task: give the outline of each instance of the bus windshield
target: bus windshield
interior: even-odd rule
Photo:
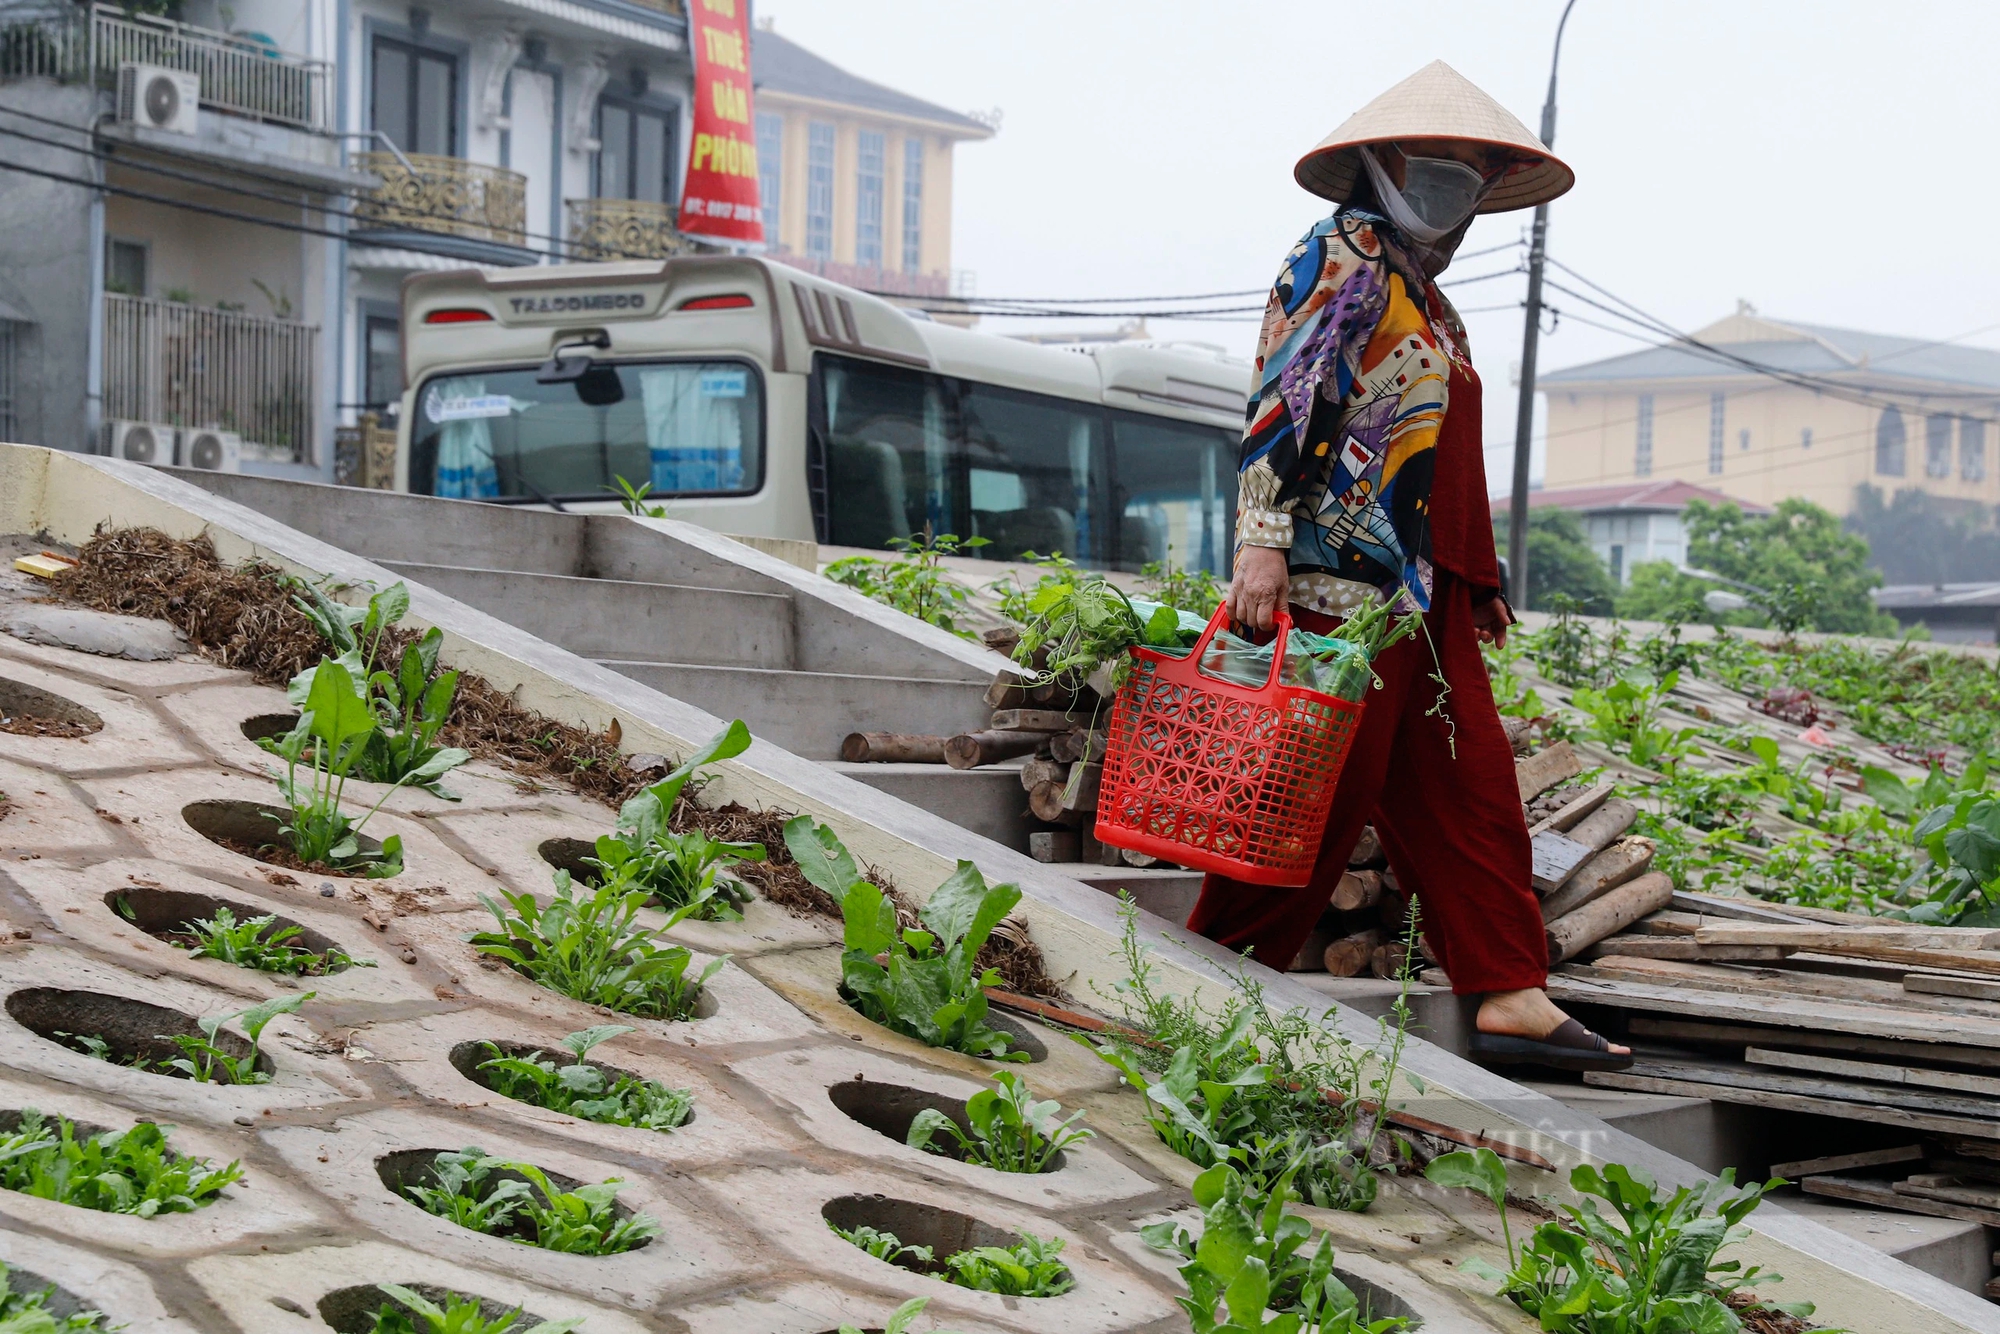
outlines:
[[[737,360],[598,363],[575,381],[543,384],[532,367],[435,376],[416,395],[410,434],[409,490],[418,494],[488,500],[602,500],[620,477],[635,487],[649,482],[655,495],[745,495],[761,488],[764,468],[764,405],[762,380],[754,367]]]
[[[826,453],[824,540],[834,545],[879,549],[924,530],[986,539],[986,545],[964,554],[1004,561],[1060,553],[1085,566],[1137,572],[1151,562],[1227,575],[1233,542],[1237,433],[1184,421],[824,354],[816,360]]]

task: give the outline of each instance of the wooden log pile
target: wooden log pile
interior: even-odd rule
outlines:
[[[1142,868],[1171,865],[1156,858],[1103,845],[1091,833],[1099,794],[1110,701],[1088,686],[1072,689],[1050,682],[1029,685],[1013,672],[1000,672],[987,689],[984,702],[993,710],[986,728],[949,737],[857,732],[844,739],[841,758],[850,762],[937,763],[963,770],[1020,762],[1025,817],[1030,821],[1029,851],[1038,861]],[[984,642],[997,651],[1011,654],[1018,643],[1018,630],[1005,628],[988,631]]]

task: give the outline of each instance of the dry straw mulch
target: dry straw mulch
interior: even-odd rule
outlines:
[[[52,592],[65,601],[97,610],[160,619],[174,625],[203,656],[225,667],[249,672],[258,683],[281,686],[319,660],[329,646],[292,600],[304,588],[293,575],[260,562],[225,567],[207,535],[180,541],[154,529],[101,529],[78,551],[78,564],[51,579]],[[621,752],[619,724],[599,732],[559,722],[526,708],[475,674],[461,672],[451,713],[439,741],[507,765],[528,780],[559,783],[615,809],[660,776],[659,767],[634,767]],[[739,805],[705,806],[688,790],[676,805],[673,828],[700,827],[714,839],[763,843],[769,860],[734,868],[767,899],[795,913],[840,917],[839,905],[805,878],[786,848],[781,830],[790,814]],[[1060,995],[1023,923],[1009,921],[988,943],[978,962],[1000,969],[1010,989],[1034,995]],[[414,635],[394,626],[383,637],[380,655],[393,665]],[[899,911],[915,921],[905,902],[897,895]]]

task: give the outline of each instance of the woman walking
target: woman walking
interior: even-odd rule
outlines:
[[[1270,298],[1260,338],[1257,391],[1240,456],[1238,550],[1228,606],[1237,622],[1266,630],[1283,604],[1300,627],[1324,633],[1367,596],[1399,598],[1424,612],[1426,631],[1384,652],[1341,778],[1312,880],[1302,889],[1268,889],[1209,874],[1188,927],[1283,970],[1318,920],[1365,824],[1374,824],[1403,888],[1418,898],[1425,938],[1458,993],[1483,995],[1472,1046],[1475,1059],[1601,1069],[1630,1064],[1631,1056],[1562,1014],[1547,997],[1545,928],[1530,883],[1530,847],[1510,750],[1492,699],[1478,644],[1503,641],[1514,616],[1502,595],[1486,494],[1481,438],[1481,388],[1458,316],[1435,285],[1476,214],[1530,207],[1566,192],[1575,178],[1512,114],[1442,62],[1433,63],[1366,106],[1296,164],[1297,182],[1339,206],[1290,251]]]

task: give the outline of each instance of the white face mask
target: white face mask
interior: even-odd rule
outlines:
[[[1363,146],[1360,151],[1378,195],[1391,221],[1413,240],[1429,243],[1443,238],[1471,216],[1491,185],[1476,169],[1452,159],[1406,156],[1405,186],[1397,188],[1370,148]]]

